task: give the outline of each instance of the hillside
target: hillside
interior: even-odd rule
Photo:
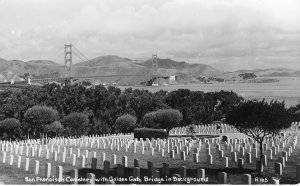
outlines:
[[[10,60],[0,59],[0,82],[6,81],[10,81],[13,77],[15,79],[17,76],[24,75],[24,73],[34,74],[36,75],[47,74],[51,74],[57,72],[60,74],[62,74],[64,70],[64,67],[53,62],[54,61],[42,60],[37,60],[33,61],[25,62],[18,60]]]
[[[179,62],[169,59],[158,59],[158,73],[163,76],[165,75],[184,74],[188,76],[194,77],[203,76],[214,76],[220,74],[222,74],[222,72],[216,69],[215,69],[208,65],[204,64],[192,64],[184,62]],[[140,63],[140,64],[149,68],[152,68],[152,60],[150,59],[151,60],[147,60],[144,62]]]
[[[270,68],[266,69],[260,69],[244,70],[240,70],[232,72],[233,73],[248,73],[252,72],[260,76],[264,77],[300,77],[300,71],[298,70],[283,68]]]

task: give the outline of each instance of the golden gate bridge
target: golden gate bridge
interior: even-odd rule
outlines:
[[[46,84],[54,82],[62,83],[69,82],[72,84],[80,83],[84,81],[91,80],[98,78],[109,77],[132,77],[145,76],[145,74],[125,74],[103,75],[81,76],[74,76],[73,73],[73,54],[74,54],[83,62],[89,62],[90,60],[86,58],[84,54],[83,54],[72,44],[65,44],[64,57],[64,77],[42,78],[27,78],[26,80],[13,82],[13,81],[2,83],[0,83],[1,85],[5,85],[4,84],[13,86],[17,84],[28,84],[30,85],[35,83],[42,84]],[[153,54],[152,57],[152,75],[153,83],[154,85],[158,84],[158,78],[163,77],[158,75],[157,71],[158,67],[158,58],[157,54]],[[9,87],[11,86],[6,86]]]

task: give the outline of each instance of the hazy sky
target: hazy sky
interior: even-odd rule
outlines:
[[[203,63],[211,65],[221,70],[233,70],[243,68],[257,68],[278,67],[295,68],[300,69],[300,0],[294,0],[0,0],[0,57],[8,60],[17,59],[21,60],[48,59],[63,63],[64,44],[71,42],[89,59],[99,56],[111,54],[135,59],[150,58],[153,53],[157,53],[160,58],[170,58],[182,61]]]

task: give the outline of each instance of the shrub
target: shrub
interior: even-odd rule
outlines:
[[[46,126],[49,125],[58,119],[58,112],[52,108],[51,107],[41,106],[35,106],[30,108],[29,108],[24,115],[25,120],[28,125],[28,127],[31,129],[26,129],[33,131],[35,136],[36,131],[38,133],[44,133],[45,131]]]
[[[20,128],[21,124],[20,121],[14,118],[8,118],[6,119],[1,121],[0,124],[1,133],[3,134],[4,138],[8,137],[10,139],[17,139],[21,137],[21,132]]]
[[[154,112],[146,113],[141,123],[143,127],[148,127],[155,128],[166,129],[168,134],[172,128],[177,127],[182,120],[182,115],[178,110],[172,109],[167,109],[161,110],[161,109]]]
[[[46,129],[46,132],[51,134],[52,133],[56,134],[54,135],[57,136],[58,132],[63,128],[62,124],[58,121],[56,121],[54,122],[49,125],[47,125],[45,131]]]
[[[85,130],[89,122],[88,116],[86,114],[80,113],[75,113],[77,112],[73,113],[72,113],[64,117],[62,121],[60,122],[62,123],[64,127],[68,127],[76,132],[76,136],[80,135],[85,134],[87,130]]]
[[[134,130],[134,138],[139,138],[137,139],[143,138],[145,140],[146,138],[151,139],[151,138],[155,139],[160,138],[160,139],[164,139],[168,137],[168,134],[166,130],[160,129],[144,128],[137,128],[135,129]]]
[[[116,119],[115,128],[115,132],[118,133],[128,133],[132,132],[135,126],[136,122],[136,118],[134,116],[127,114],[120,116]]]

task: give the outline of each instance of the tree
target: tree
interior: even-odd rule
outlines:
[[[192,125],[187,126],[186,131],[187,134],[191,135],[191,138],[194,139],[195,139],[196,135],[195,137],[196,131],[196,125],[192,124]]]
[[[75,130],[76,134],[76,136],[83,134],[88,130],[85,130],[89,122],[88,116],[86,114],[80,113],[74,112],[76,113],[72,113],[64,117],[62,121],[61,122],[64,127],[69,127],[71,129]]]
[[[141,125],[145,127],[156,128],[166,129],[168,134],[172,128],[177,127],[182,120],[183,116],[182,115],[178,110],[172,109],[165,109],[163,110],[161,109],[156,111],[148,113],[144,116],[142,121],[141,124]]]
[[[9,137],[10,141],[12,139],[14,139],[12,140],[17,139],[21,137],[21,132],[20,128],[21,124],[20,121],[14,118],[8,118],[6,119],[1,121],[0,123],[0,127],[2,130],[1,132],[7,133],[5,134]]]
[[[294,114],[294,118],[296,122],[300,122],[300,110],[296,111]]]
[[[40,134],[40,138],[41,136],[41,134],[45,133],[45,129],[47,125],[49,125],[58,119],[58,112],[54,109],[52,107],[42,106],[33,106],[26,111],[24,115],[25,120],[29,127],[29,130],[33,131],[33,135]]]
[[[115,132],[120,133],[125,133],[132,132],[136,124],[136,120],[137,121],[135,117],[131,115],[127,114],[120,116],[116,119],[115,126]]]
[[[252,138],[260,144],[260,168],[258,171],[260,175],[263,167],[262,163],[263,149],[263,143],[266,137],[273,137],[279,133],[283,129],[290,128],[292,120],[292,115],[285,107],[284,102],[271,101],[270,104],[264,100],[260,101],[253,100],[249,100],[251,101],[246,101],[233,108],[226,116],[225,122],[235,127],[239,131]]]
[[[46,126],[46,132],[49,133],[54,133],[56,137],[60,129],[61,130],[63,128],[62,124],[58,121],[56,121],[52,123],[51,124]]]

